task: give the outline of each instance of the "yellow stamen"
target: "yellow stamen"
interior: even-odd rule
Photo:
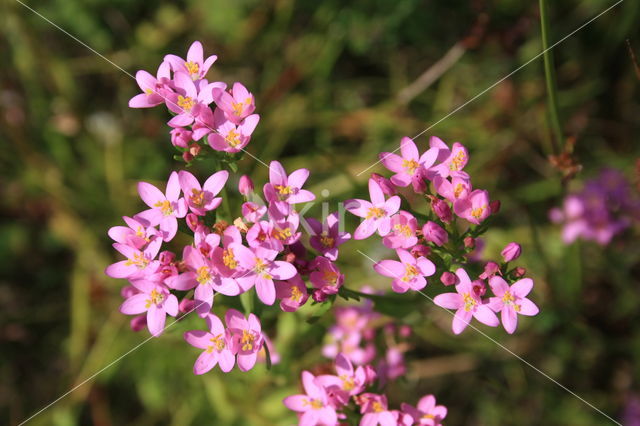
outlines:
[[[129,266],[134,265],[141,269],[147,266],[149,262],[149,260],[143,253],[139,252],[135,253],[134,252],[133,258],[129,258],[125,263],[126,266]]]
[[[343,390],[349,391],[355,388],[355,383],[353,378],[349,376],[345,375],[341,375],[340,378],[342,382],[342,386]]]
[[[268,265],[261,259],[256,257],[255,261],[254,272],[259,275],[263,278],[269,280],[273,278],[267,271],[267,269]]]
[[[174,211],[170,201],[166,200],[162,201],[159,201],[154,204],[154,207],[160,208],[163,215],[167,216],[172,215]]]
[[[480,206],[480,207],[472,209],[471,211],[471,215],[475,218],[479,220],[482,215],[486,207],[487,206]]]
[[[234,148],[241,143],[240,138],[239,140],[240,134],[234,130],[230,130],[226,136],[225,135],[225,139],[230,147]]]
[[[195,73],[195,75],[199,75],[199,64],[192,61],[188,61],[190,62],[185,62],[185,68],[186,66],[188,72],[192,77],[193,78]]]
[[[385,217],[386,213],[384,209],[377,207],[370,207],[367,212],[366,219],[370,219],[373,218],[380,219],[384,217]]]
[[[327,236],[329,235],[325,232],[323,232],[320,237],[320,241],[323,246],[327,248],[332,247],[333,247],[335,242],[334,238]]]
[[[209,267],[205,266],[203,266],[197,269],[197,280],[200,284],[204,284],[208,283],[211,279],[211,275],[210,272]]]
[[[404,282],[408,282],[412,280],[418,275],[418,271],[416,267],[412,265],[405,264],[405,274],[402,278],[403,283]]]
[[[414,175],[416,170],[419,166],[419,163],[414,160],[403,160],[402,167],[408,171],[406,172],[410,175]]]
[[[464,293],[463,296],[464,308],[467,312],[471,310],[475,307],[477,303],[474,298],[469,294],[471,293]]]
[[[244,351],[249,351],[253,350],[255,338],[255,336],[252,332],[247,330],[243,330],[243,333],[241,341],[242,349]]]
[[[274,229],[273,233],[276,239],[283,241],[287,239],[292,237],[292,233],[290,228],[288,226],[287,228],[281,229],[278,228]]]
[[[373,411],[377,413],[384,411],[385,411],[384,408],[380,402],[376,401],[372,404]]]
[[[178,99],[177,103],[180,108],[185,111],[188,112],[195,106],[195,101],[190,97],[185,97],[181,95],[178,95]]]
[[[274,185],[274,187],[278,192],[281,196],[288,195],[292,194],[293,192],[292,188],[290,186],[278,185]]]
[[[466,160],[466,156],[464,152],[465,151],[460,150],[454,157],[451,161],[450,165],[449,167],[451,171],[457,171],[461,170]]]
[[[233,250],[229,248],[230,249],[227,249],[223,250],[223,262],[225,266],[231,269],[236,269],[238,265],[238,263],[234,255]]]
[[[216,349],[218,352],[225,348],[226,345],[222,334],[213,337],[209,340],[213,343],[213,346],[209,346],[207,349],[211,348],[212,349]]]
[[[163,294],[155,289],[153,289],[150,294],[149,296],[150,298],[146,300],[145,308],[149,309],[152,304],[158,305],[164,301],[164,294]]]
[[[196,189],[197,188],[192,188],[192,194],[189,196],[191,203],[197,207],[203,207],[205,201],[204,194],[205,196],[204,191]]]
[[[454,192],[454,196],[455,198],[459,198],[461,194],[464,189],[464,186],[460,183],[458,183],[455,187]]]
[[[409,237],[413,234],[412,230],[410,226],[405,224],[395,224],[393,228],[395,232],[404,236],[405,237]]]
[[[298,302],[300,302],[303,296],[302,291],[301,293],[300,289],[296,286],[295,285],[291,287],[291,293],[290,297],[293,301]]]

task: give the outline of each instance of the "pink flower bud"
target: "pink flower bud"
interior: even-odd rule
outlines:
[[[496,214],[500,211],[501,203],[499,200],[493,200],[495,201],[491,201],[489,205],[491,213],[492,214]]]
[[[292,252],[288,252],[290,253],[286,253],[283,259],[286,262],[290,263],[294,263],[296,259],[296,254]]]
[[[476,280],[472,282],[472,287],[474,291],[474,293],[479,297],[483,297],[486,292],[486,286],[483,280]]]
[[[187,148],[189,143],[192,139],[192,132],[183,128],[175,128],[170,131],[171,138],[171,142],[174,146],[183,148]]]
[[[427,187],[427,185],[423,177],[421,172],[419,172],[421,176],[417,176],[411,181],[414,192],[418,194],[422,194],[426,191]]]
[[[238,186],[239,193],[246,197],[247,196],[254,191],[254,186],[253,182],[249,176],[245,175],[244,175],[240,177],[240,178]]]
[[[395,187],[390,180],[376,173],[372,173],[371,176],[380,186],[384,194],[388,196],[392,196],[397,194]]]
[[[425,240],[432,242],[438,246],[441,246],[448,242],[448,234],[446,230],[445,230],[434,222],[430,221],[424,225],[422,230]]]
[[[200,153],[201,149],[200,145],[194,144],[189,147],[189,153],[194,157],[195,157]]]
[[[413,256],[417,258],[422,256],[423,257],[427,257],[431,252],[431,248],[428,246],[421,244],[417,244],[410,251]]]
[[[372,366],[368,365],[364,365],[365,377],[365,381],[367,385],[370,385],[374,383],[377,378],[377,374]]]
[[[182,155],[183,160],[187,163],[191,162],[193,159],[194,158],[192,154],[187,151],[188,152],[184,152]]]
[[[190,231],[196,232],[197,229],[200,224],[199,217],[193,213],[190,213],[186,215],[186,220],[187,226],[192,230]]]
[[[441,199],[433,197],[431,205],[432,209],[439,219],[445,223],[451,223],[453,216],[452,211],[448,203]]]
[[[401,327],[400,325],[399,335],[405,338],[406,338],[410,337],[412,333],[412,330],[410,326],[406,325],[402,325]]]
[[[194,310],[195,304],[194,300],[192,299],[185,298],[180,301],[179,306],[179,312],[184,313],[188,313]]]
[[[450,272],[446,271],[441,275],[440,279],[442,283],[446,286],[450,286],[456,284],[458,280],[455,274],[454,274]]]
[[[526,273],[526,269],[522,267],[516,267],[513,274],[516,278],[520,278],[524,276]]]
[[[164,251],[159,254],[159,261],[160,261],[162,265],[167,265],[174,261],[175,259],[175,254],[172,252],[168,251]]]
[[[469,248],[471,249],[475,248],[476,242],[474,238],[469,236],[464,238],[464,244],[465,248]]]
[[[133,317],[130,321],[130,326],[133,331],[137,332],[142,330],[146,328],[146,315],[140,315]]]
[[[494,276],[500,271],[500,267],[499,266],[496,262],[490,261],[488,262],[487,262],[484,268],[484,272],[479,276],[482,279],[486,279],[490,278]]]
[[[320,290],[321,289],[315,289],[312,294],[312,297],[314,301],[319,303],[323,302],[327,299],[328,295]]]
[[[519,258],[521,254],[521,246],[517,243],[511,242],[502,250],[501,254],[505,262],[509,262],[515,260]]]

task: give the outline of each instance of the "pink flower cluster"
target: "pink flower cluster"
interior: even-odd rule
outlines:
[[[510,286],[506,279],[512,282],[524,275],[523,268],[506,269],[509,261],[514,260],[520,255],[521,247],[513,242],[503,250],[504,263],[488,262],[482,273],[473,283],[461,264],[470,266],[477,258],[476,245],[482,241],[478,238],[486,229],[485,220],[499,209],[499,202],[491,202],[487,191],[473,188],[470,176],[463,170],[469,159],[468,150],[457,141],[450,149],[440,138],[432,137],[428,149],[422,154],[410,138],[403,137],[400,146],[400,154],[380,153],[381,163],[394,174],[388,179],[375,173],[369,180],[370,201],[357,199],[347,201],[346,209],[363,220],[354,232],[354,239],[364,239],[377,232],[386,247],[394,250],[398,259],[385,259],[376,263],[373,268],[377,273],[392,279],[391,288],[394,292],[421,291],[428,285],[427,279],[440,271],[440,281],[446,286],[456,284],[456,292],[439,295],[435,299],[436,305],[456,311],[452,327],[455,334],[460,333],[473,317],[490,327],[500,324],[495,312],[500,312],[506,332],[513,333],[517,325],[517,315],[536,315],[539,309],[526,297],[534,284],[530,278],[521,279]],[[400,209],[403,195],[409,206],[415,205],[416,194],[429,201],[431,208],[426,215],[419,215]],[[486,280],[495,297],[482,299],[486,291]],[[409,194],[402,188],[410,186],[414,194]],[[422,217],[425,222],[421,225],[416,216]],[[458,223],[457,218],[462,219],[468,224]]]
[[[427,395],[421,398],[416,407],[402,402],[400,410],[389,409],[387,395],[368,392],[377,379],[376,374],[370,365],[354,367],[348,358],[342,354],[338,354],[335,361],[335,375],[324,374],[315,376],[309,371],[302,371],[302,382],[304,393],[286,397],[283,402],[285,406],[299,415],[299,425],[304,426],[322,425],[327,426],[337,425],[346,420],[356,420],[354,413],[358,413],[359,426],[375,426],[418,425],[439,426],[448,413],[446,407],[437,404],[434,395]]]
[[[410,348],[406,340],[411,334],[411,328],[407,326],[397,326],[388,319],[373,310],[373,303],[369,300],[365,300],[361,305],[339,306],[334,309],[336,323],[330,327],[322,352],[325,357],[333,359],[340,353],[355,365],[373,364],[377,359],[375,370],[381,382],[391,381],[405,374],[406,368],[404,354]],[[379,346],[386,346],[386,350],[382,355],[377,351]],[[376,338],[380,338],[381,345],[376,345]]]
[[[147,108],[165,104],[174,117],[167,124],[172,127],[171,134],[172,144],[182,152],[185,161],[189,162],[200,153],[201,148],[205,145],[204,140],[216,151],[231,153],[242,152],[249,142],[259,120],[259,115],[255,114],[255,98],[241,83],[235,82],[229,91],[225,82],[209,82],[205,77],[217,58],[214,54],[205,59],[202,44],[196,40],[188,50],[186,59],[171,54],[166,55],[155,76],[143,70],[136,72],[136,80],[142,92],[129,101],[130,108]]]
[[[608,245],[613,238],[636,223],[640,222],[640,198],[629,182],[620,171],[612,169],[604,169],[597,178],[587,181],[581,191],[570,194],[565,198],[562,208],[555,208],[550,211],[550,217],[553,223],[563,223],[562,238],[567,245],[578,239],[594,241],[602,245]]]

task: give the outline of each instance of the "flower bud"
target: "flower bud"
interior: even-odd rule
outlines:
[[[440,278],[440,279],[442,283],[446,286],[450,286],[456,284],[458,280],[456,275],[448,271],[444,271]]]
[[[433,197],[431,205],[432,209],[439,219],[445,223],[451,223],[453,216],[452,211],[448,203],[441,199]]]
[[[521,254],[521,246],[517,243],[511,242],[502,250],[501,254],[505,262],[509,262],[515,260],[519,258]]]
[[[414,192],[418,194],[422,194],[426,191],[427,187],[427,185],[423,177],[421,172],[417,172],[421,175],[417,176],[411,181]]]
[[[499,200],[493,200],[495,201],[491,201],[489,205],[491,213],[492,214],[496,214],[500,211],[501,203]]]
[[[523,277],[526,273],[526,269],[522,267],[516,267],[513,273],[514,277],[519,278]]]
[[[175,259],[175,255],[173,252],[167,251],[162,251],[159,255],[159,260],[162,265],[167,265],[174,261]]]
[[[376,173],[371,173],[371,177],[375,182],[379,184],[384,194],[388,196],[392,196],[397,194],[395,187],[390,180]]]
[[[194,157],[195,157],[200,153],[201,149],[200,145],[194,144],[189,147],[189,153]]]
[[[186,163],[190,163],[194,158],[192,154],[191,153],[187,151],[182,154],[183,161]]]
[[[312,294],[312,297],[314,301],[320,303],[326,301],[328,294],[327,294],[323,292],[319,289],[315,289]]]
[[[464,244],[465,248],[474,249],[476,244],[476,242],[474,238],[470,236],[468,236],[464,238]]]
[[[490,261],[488,262],[487,262],[484,268],[484,272],[479,276],[482,279],[486,279],[490,278],[494,276],[500,271],[500,267],[499,266],[496,262]]]
[[[485,295],[486,291],[486,286],[483,280],[476,280],[472,282],[472,287],[474,291],[475,294],[479,297],[481,297]]]
[[[199,217],[193,213],[188,213],[186,216],[186,221],[187,225],[190,229],[192,232],[196,232],[196,230],[200,224]]]
[[[254,186],[253,182],[249,176],[245,175],[244,175],[240,177],[240,178],[238,186],[239,193],[246,197],[251,193],[254,191]]]
[[[192,131],[187,130],[183,128],[175,128],[170,131],[171,138],[171,142],[174,146],[184,148],[188,148],[188,144],[192,139]]]
[[[421,244],[416,244],[411,250],[411,254],[415,257],[417,258],[422,256],[423,257],[427,257],[431,252],[431,248],[425,245]]]
[[[179,312],[184,313],[188,313],[194,310],[195,304],[194,300],[193,299],[189,299],[185,297],[185,298],[180,301],[178,308],[179,308]]]
[[[130,321],[130,326],[133,331],[137,332],[143,330],[146,326],[146,315],[140,315],[133,317]]]
[[[365,378],[365,382],[368,386],[369,385],[373,384],[377,378],[377,374],[374,369],[371,365],[366,365],[364,366]]]
[[[399,333],[401,337],[407,338],[411,336],[412,332],[412,330],[410,326],[406,325],[401,325],[400,328]]]
[[[424,225],[422,230],[425,240],[432,242],[438,246],[441,246],[448,242],[448,234],[446,230],[445,230],[434,222],[430,221]]]

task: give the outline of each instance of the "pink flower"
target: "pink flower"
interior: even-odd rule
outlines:
[[[143,223],[129,217],[124,216],[123,219],[128,226],[115,226],[109,229],[108,234],[115,242],[127,245],[137,249],[140,249],[150,242],[153,237],[157,234],[157,230],[155,228],[151,227],[145,222]]]
[[[489,280],[489,284],[496,297],[489,298],[489,306],[496,312],[501,312],[501,318],[503,326],[508,333],[512,334],[517,327],[517,315],[533,316],[538,314],[539,310],[537,306],[530,300],[526,297],[533,287],[533,280],[529,278],[520,279],[510,286],[506,282],[504,279],[498,276],[494,276]]]
[[[401,405],[402,411],[410,415],[413,419],[415,423],[414,424],[429,426],[441,426],[443,420],[447,414],[447,407],[440,405],[436,405],[436,398],[432,395],[426,395],[420,399],[416,407],[404,403]]]
[[[234,309],[228,309],[225,315],[225,320],[227,327],[232,334],[232,351],[237,354],[237,360],[238,366],[241,371],[248,371],[253,368],[257,360],[258,353],[262,348],[264,340],[259,319],[253,314],[249,314],[248,320],[238,311]]]
[[[306,286],[300,275],[296,274],[295,276],[285,281],[275,281],[276,293],[276,297],[281,300],[280,305],[281,309],[286,312],[293,312],[299,309],[303,305],[305,304],[309,297]]]
[[[255,223],[259,221],[264,217],[267,212],[267,206],[256,204],[258,203],[248,201],[248,202],[243,203],[241,208],[243,217],[246,221],[251,223]]]
[[[143,278],[148,270],[153,270],[157,266],[158,262],[154,260],[160,250],[162,242],[161,238],[154,238],[143,251],[125,244],[118,243],[114,243],[113,246],[116,250],[126,257],[127,259],[112,264],[105,269],[105,274],[113,278],[123,278],[134,279]]]
[[[311,265],[312,268],[317,270],[310,273],[309,278],[314,287],[319,289],[326,294],[336,294],[342,285],[344,280],[344,276],[340,271],[337,266],[326,257],[319,256],[314,259]]]
[[[181,188],[185,196],[188,205],[191,211],[197,215],[204,216],[207,212],[215,209],[222,203],[222,198],[216,197],[226,183],[229,174],[226,170],[222,170],[215,173],[208,178],[202,187],[193,174],[186,171],[180,171],[178,175]]]
[[[401,156],[397,155],[393,153],[383,152],[379,154],[380,160],[385,167],[395,173],[391,178],[391,182],[398,186],[405,187],[412,183],[416,184],[416,181],[423,181],[424,177],[423,173],[425,169],[431,167],[436,160],[438,153],[437,149],[430,149],[420,156],[419,152],[413,140],[407,137],[403,137],[400,144]]]
[[[176,234],[178,227],[177,218],[184,218],[187,212],[187,207],[185,199],[180,197],[181,188],[180,187],[178,173],[172,172],[169,178],[166,189],[165,195],[156,187],[146,182],[138,182],[138,191],[141,198],[150,208],[136,215],[136,219],[141,218],[147,221],[153,226],[160,224],[160,230],[163,234],[164,241],[170,241]]]
[[[393,292],[403,293],[410,289],[416,290],[420,290],[426,286],[428,281],[423,277],[433,275],[436,269],[434,263],[423,257],[415,258],[407,251],[403,249],[397,249],[396,252],[401,262],[393,260],[383,260],[374,264],[374,270],[378,273],[388,277],[393,278],[392,285]]]
[[[299,394],[286,397],[283,402],[288,409],[301,413],[299,424],[301,426],[310,426],[321,425],[332,426],[338,424],[337,415],[335,409],[329,405],[329,399],[326,390],[318,383],[316,378],[309,371],[302,371],[302,381],[305,394]]]
[[[348,211],[357,216],[365,219],[358,227],[354,234],[354,239],[359,240],[367,238],[377,231],[380,236],[386,236],[391,230],[391,221],[390,217],[398,211],[400,206],[401,200],[399,196],[393,196],[386,200],[381,188],[375,180],[369,178],[369,190],[371,202],[359,199],[346,200],[345,207]]]
[[[458,200],[467,198],[471,190],[471,185],[469,179],[462,177],[453,177],[451,181],[448,179],[437,176],[433,179],[434,186],[439,195],[451,202],[455,202]]]
[[[189,142],[193,141],[193,132],[184,128],[180,127],[176,127],[170,131],[171,139],[172,144],[177,147],[185,148],[189,148]]]
[[[317,378],[319,383],[320,383],[326,388],[332,386],[334,386],[347,395],[346,402],[348,402],[348,396],[352,396],[357,395],[364,390],[367,385],[367,375],[363,366],[360,366],[354,369],[353,365],[349,359],[343,354],[341,353],[336,356],[335,365],[337,376],[331,375],[324,375]]]
[[[174,76],[174,82],[176,93],[171,93],[166,101],[168,109],[176,114],[167,124],[172,127],[182,127],[191,125],[200,114],[213,100],[212,90],[225,87],[224,83],[216,83],[204,84],[204,81],[197,85],[186,73],[178,72]]]
[[[161,285],[145,280],[137,280],[132,283],[140,292],[129,297],[124,301],[120,307],[120,312],[127,315],[137,315],[146,312],[146,322],[150,333],[154,336],[159,336],[164,329],[166,315],[168,314],[175,317],[178,313],[178,302],[176,296],[169,293],[168,289]]]
[[[232,343],[231,332],[225,329],[220,319],[213,314],[209,314],[206,318],[210,331],[195,330],[184,332],[184,339],[191,345],[197,348],[204,350],[197,359],[193,368],[194,374],[199,375],[203,374],[209,371],[218,364],[223,372],[228,372],[233,369],[235,362],[235,355],[232,351]]]
[[[396,418],[391,411],[388,410],[387,399],[386,395],[381,395],[370,393],[364,393],[358,397],[359,404],[361,409],[361,413],[364,415],[360,421],[360,426],[373,426],[377,425],[386,426],[397,426]]]
[[[295,204],[311,201],[315,199],[315,195],[309,191],[302,189],[302,187],[306,181],[309,175],[309,169],[300,169],[296,170],[287,176],[286,172],[282,165],[277,161],[271,161],[269,168],[269,174],[270,182],[265,184],[263,189],[265,197],[269,203],[274,203],[280,212],[285,215],[289,213],[289,206]]]
[[[255,103],[253,95],[240,83],[236,82],[233,86],[231,93],[221,90],[214,92],[214,100],[218,107],[224,112],[227,119],[236,125],[241,123],[243,119],[252,114],[255,109]]]
[[[499,322],[497,317],[487,304],[483,302],[473,289],[473,285],[468,275],[464,269],[460,268],[455,272],[460,282],[455,287],[457,293],[446,293],[438,295],[434,299],[434,303],[439,306],[448,309],[457,309],[452,324],[452,329],[455,334],[460,334],[468,325],[472,317],[485,324],[493,327],[497,326]]]
[[[217,59],[216,55],[209,56],[205,61],[202,44],[198,41],[194,41],[188,50],[186,61],[178,56],[171,54],[165,56],[164,60],[171,65],[172,71],[184,73],[191,79],[194,81],[202,79],[205,77],[209,69]]]
[[[501,254],[505,262],[509,262],[515,260],[520,257],[521,253],[521,247],[519,243],[511,242],[502,250]]]
[[[232,243],[230,246],[241,267],[248,272],[237,278],[243,289],[249,288],[254,284],[259,298],[262,302],[268,305],[272,305],[276,297],[275,286],[273,280],[286,280],[296,275],[297,271],[295,267],[290,263],[282,261],[274,261],[279,252],[260,247],[257,247],[252,250],[238,243]]]
[[[428,221],[422,228],[423,235],[426,241],[432,242],[438,246],[442,246],[448,242],[448,235],[447,231],[440,226],[434,222]]]
[[[436,215],[442,222],[447,223],[451,223],[453,217],[451,209],[448,203],[445,201],[433,196],[431,204],[432,209]]]
[[[239,126],[230,121],[224,121],[220,122],[219,116],[224,114],[221,110],[217,109],[214,113],[214,121],[221,124],[215,126],[216,132],[208,135],[208,143],[214,150],[232,153],[241,152],[249,142],[252,134],[257,126],[260,119],[260,115],[254,114],[246,117]]]
[[[446,144],[438,138],[433,137],[430,142],[430,147],[438,149],[437,160],[441,160],[445,156],[447,157],[439,164],[428,169],[427,172],[427,176],[433,180],[437,174],[438,175],[443,178],[452,177],[459,177],[468,178],[468,174],[462,171],[468,161],[468,152],[462,144],[455,142],[450,151]]]
[[[487,191],[481,190],[473,190],[467,198],[458,200],[454,205],[454,210],[457,215],[475,224],[479,224],[490,215],[491,212],[489,206],[489,196]]]
[[[334,261],[338,259],[338,247],[350,239],[351,237],[350,233],[340,231],[340,226],[338,212],[334,212],[327,217],[323,224],[314,218],[306,219],[308,224],[312,231],[309,241],[310,245],[328,259]]]
[[[416,236],[417,225],[417,221],[415,217],[409,213],[401,210],[396,214],[391,217],[391,231],[383,239],[383,244],[387,247],[393,249],[401,248],[405,249],[409,249],[413,247],[417,244],[418,240]]]
[[[156,106],[165,102],[166,98],[172,91],[172,83],[170,77],[170,67],[167,62],[163,62],[158,69],[156,78],[142,69],[136,73],[136,80],[143,93],[134,96],[129,102],[129,108],[147,108]]]
[[[204,257],[200,251],[191,246],[184,247],[183,259],[187,272],[172,277],[166,280],[167,285],[174,289],[184,291],[189,290],[195,287],[194,298],[197,312],[201,317],[205,317],[210,311],[213,305],[214,291],[231,296],[240,294],[240,290],[237,284],[232,280],[222,280],[212,261]]]

